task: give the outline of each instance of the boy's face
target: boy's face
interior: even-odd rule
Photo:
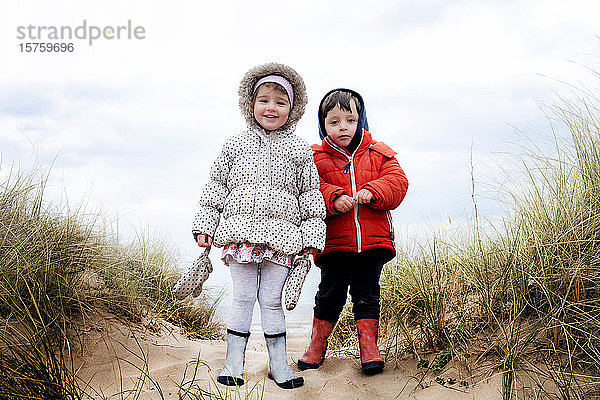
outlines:
[[[344,148],[350,144],[356,132],[358,121],[358,114],[356,108],[355,101],[350,101],[351,112],[341,109],[339,105],[337,105],[327,113],[324,123],[326,132],[333,142]]]
[[[283,93],[271,87],[266,87],[265,85],[261,85],[257,90],[256,97],[253,108],[254,116],[257,122],[267,131],[272,131],[278,129],[286,123],[291,109],[287,94]]]

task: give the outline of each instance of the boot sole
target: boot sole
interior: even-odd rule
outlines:
[[[308,363],[299,359],[297,362],[297,365],[300,370],[315,369],[319,368],[322,365],[323,361],[322,361],[319,363],[318,364]]]
[[[323,363],[325,359],[327,348],[326,348],[322,355],[321,361],[317,364],[311,363],[306,362],[298,358],[297,365],[300,370],[314,369],[318,369]]]
[[[229,386],[240,386],[244,385],[244,380],[241,378],[230,376],[218,376],[217,378],[217,382],[224,385]]]
[[[269,371],[268,378],[272,380],[276,383],[276,385],[280,387],[280,388],[287,389],[291,389],[303,386],[304,382],[304,381],[303,377],[300,377],[289,380],[282,383],[275,381],[271,373]]]
[[[382,361],[369,361],[371,362],[362,363],[361,366],[363,372],[367,375],[374,375],[382,372],[384,367],[384,362]]]

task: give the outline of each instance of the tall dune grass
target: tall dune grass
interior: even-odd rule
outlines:
[[[201,337],[214,338],[222,335],[220,324],[214,318],[215,303],[205,298],[197,302],[181,302],[174,299],[170,291],[178,276],[173,255],[167,246],[142,235],[134,243],[124,246],[97,228],[97,216],[88,216],[51,205],[44,201],[45,176],[37,170],[27,174],[12,169],[0,185],[0,398],[15,399],[78,399],[84,397],[72,368],[72,357],[84,339],[77,329],[86,316],[100,312],[110,312],[122,318],[136,322],[159,316],[184,326],[189,332]]]
[[[435,238],[418,252],[402,253],[384,268],[382,276],[382,319],[386,328],[386,338],[382,343],[390,355],[401,357],[411,353],[420,358],[445,349],[458,359],[469,360],[469,369],[485,367],[502,374],[503,399],[526,397],[535,391],[537,398],[585,399],[600,398],[600,111],[588,98],[575,104],[569,103],[553,109],[553,125],[564,127],[569,140],[562,140],[556,133],[554,154],[535,152],[522,155],[523,174],[515,178],[522,183],[511,193],[513,208],[494,234],[482,234],[476,220],[468,238]]]

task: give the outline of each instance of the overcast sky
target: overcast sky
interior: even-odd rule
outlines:
[[[297,134],[315,144],[318,140],[316,108],[323,94],[333,87],[350,87],[364,95],[370,128],[376,140],[383,140],[396,150],[410,182],[409,195],[394,214],[396,230],[404,237],[472,218],[470,156],[473,147],[475,188],[483,211],[492,218],[500,212],[489,183],[496,179],[494,165],[503,164],[504,153],[517,152],[523,133],[530,137],[547,135],[550,128],[541,108],[559,94],[570,95],[568,84],[597,86],[587,68],[597,69],[600,51],[600,2],[536,0],[524,1],[315,1],[259,3],[246,1],[176,1],[172,2],[116,1],[88,2],[5,0],[0,18],[0,45],[2,64],[0,78],[0,175],[14,162],[29,166],[37,153],[43,166],[53,162],[48,198],[68,200],[72,208],[84,200],[88,212],[100,211],[118,224],[123,238],[144,227],[150,229],[180,251],[184,267],[198,250],[191,239],[190,227],[198,195],[225,137],[245,127],[237,106],[237,87],[243,74],[252,66],[269,61],[284,62],[298,71],[306,82],[309,98],[306,114],[297,127]],[[17,26],[80,26],[83,22],[100,27],[124,25],[143,26],[146,38],[137,40],[73,40],[73,53],[21,53],[19,45],[28,41],[17,39]],[[219,266],[213,282],[226,282],[228,277],[214,253],[215,264]],[[314,290],[302,297],[309,302]],[[313,270],[311,284],[314,289],[316,278]]]

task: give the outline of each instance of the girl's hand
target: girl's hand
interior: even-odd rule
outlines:
[[[355,200],[355,201],[359,203],[360,204],[370,203],[373,199],[374,197],[372,193],[367,189],[362,188],[356,195]]]
[[[306,248],[305,251],[309,253],[307,254],[313,255],[313,256],[317,254],[318,253],[318,249],[310,247],[308,248]]]
[[[199,247],[208,247],[212,245],[213,239],[207,234],[198,234],[197,237],[197,242]]]
[[[342,195],[335,199],[333,204],[335,209],[341,213],[345,213],[351,210],[355,204],[355,200],[351,197],[347,195],[343,194]]]

